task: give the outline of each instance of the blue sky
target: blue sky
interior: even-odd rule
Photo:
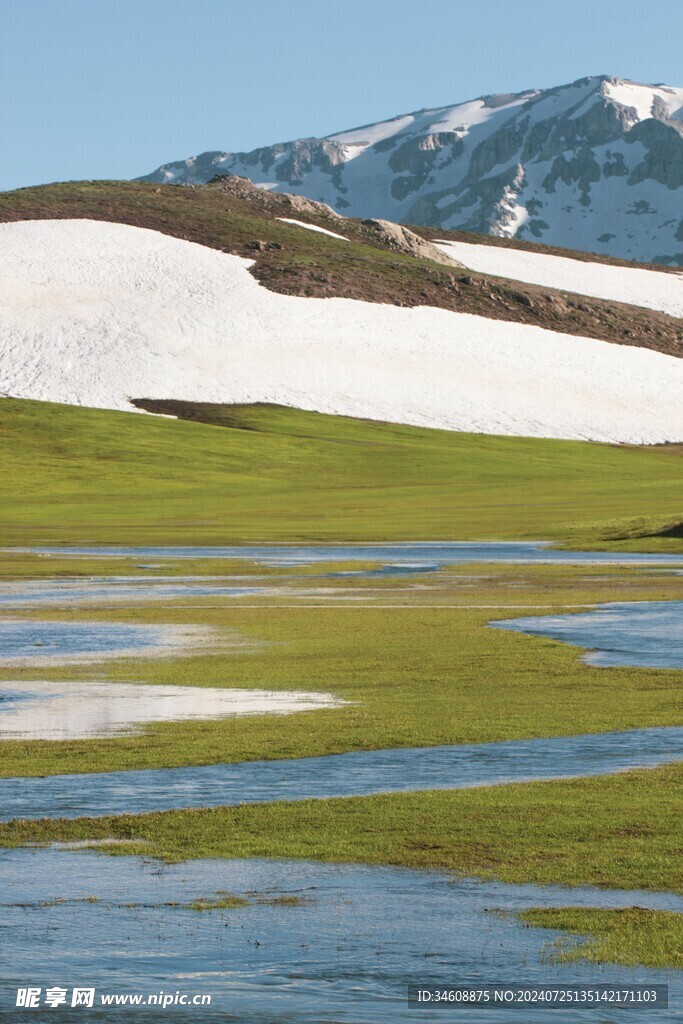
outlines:
[[[306,135],[322,135],[422,107],[445,105],[483,94],[562,84],[588,74],[609,73],[640,81],[683,85],[683,0],[527,0],[523,3],[496,0],[169,0],[0,0],[0,189],[77,178],[124,178],[146,173],[162,162],[211,149],[245,149]]]

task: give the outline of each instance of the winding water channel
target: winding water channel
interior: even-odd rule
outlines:
[[[191,807],[208,807],[251,802],[368,795],[383,792],[405,792],[443,788],[457,789],[514,782],[608,774],[683,760],[683,728],[655,728],[620,732],[469,745],[363,751],[320,757],[89,774],[5,779],[1,781],[2,801],[0,820],[17,818],[72,817],[145,812]]]

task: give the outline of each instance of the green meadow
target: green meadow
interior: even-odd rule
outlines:
[[[257,542],[479,539],[549,539],[576,546],[608,546],[657,551],[683,551],[680,502],[683,489],[683,463],[679,447],[645,448],[456,433],[326,416],[281,407],[255,406],[232,408],[226,426],[12,399],[0,401],[0,471],[5,499],[0,505],[0,533],[4,544],[214,544]]]

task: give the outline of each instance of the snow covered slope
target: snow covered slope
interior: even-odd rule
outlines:
[[[347,215],[538,240],[547,244],[640,260],[683,265],[683,88],[642,85],[606,76],[594,76],[552,89],[486,97],[453,106],[424,110],[321,138],[309,138],[263,147],[248,153],[210,152],[162,166],[141,180],[164,182],[206,182],[218,173],[243,175],[266,187],[322,200]]]
[[[248,272],[250,261],[142,228],[86,220],[22,221],[0,225],[0,391],[15,396],[126,410],[130,398],[154,397],[223,402],[269,401],[313,410],[445,428],[492,433],[641,442],[683,441],[683,361],[662,354],[434,308],[400,308],[338,298],[303,298],[273,293],[260,285]]]
[[[683,273],[665,273],[644,269],[615,266],[599,262],[592,262],[488,244],[467,243],[441,240],[435,243],[440,250],[449,255],[459,264],[479,272],[617,302],[625,303],[663,312],[674,317],[683,318]]]

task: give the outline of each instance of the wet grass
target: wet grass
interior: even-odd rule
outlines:
[[[63,907],[68,907],[81,904],[95,904],[101,902],[100,897],[92,895],[87,897],[77,897],[73,898],[65,897],[57,897],[53,899],[3,903],[2,906],[9,908],[30,909],[39,909]]]
[[[186,902],[175,901],[151,904],[137,904],[133,903],[124,905],[133,908],[176,908],[202,912],[208,911],[240,909],[257,906],[284,907],[301,907],[310,905],[314,902],[313,898],[294,895],[274,895],[251,892],[243,896],[227,892],[219,891],[212,897],[202,897]]]
[[[350,798],[296,801],[88,819],[21,821],[0,825],[0,845],[11,846],[66,840],[121,838],[140,842],[139,852],[173,861],[198,858],[269,857],[455,870],[459,874],[510,881],[683,892],[683,842],[679,825],[683,765],[674,765],[593,778],[495,786],[469,790],[441,790]],[[116,856],[136,853],[136,845],[102,847]]]
[[[490,619],[565,611],[604,600],[680,599],[683,577],[650,572],[562,566],[460,566],[416,579],[364,580],[361,602],[308,607],[283,600],[209,602],[208,606],[138,606],[105,609],[59,608],[20,612],[22,618],[205,625],[235,635],[247,644],[208,654],[194,650],[184,656],[72,666],[0,669],[0,677],[17,686],[30,679],[106,679],[122,682],[329,692],[349,702],[345,707],[288,715],[154,724],[141,735],[100,740],[3,742],[0,775],[35,775],[177,766],[321,755],[356,750],[485,742],[683,724],[680,671],[636,668],[598,668],[582,663],[580,650],[555,641],[486,628]]]
[[[199,898],[188,903],[174,905],[187,909],[202,912],[215,910],[236,909],[243,908],[251,905],[249,900],[242,897],[230,894],[219,895],[221,896]]]
[[[553,539],[577,545],[629,547],[633,550],[683,551],[683,538],[674,534],[680,515],[683,462],[679,449],[623,447],[602,444],[465,434],[327,416],[274,406],[231,407],[230,427],[13,399],[0,400],[0,427],[5,441],[0,456],[0,472],[11,499],[0,504],[0,527],[4,545],[99,544],[213,544],[264,542],[477,539]]]
[[[32,581],[47,583],[90,581],[94,577],[131,577],[141,581],[167,580],[172,583],[174,578],[191,576],[204,577],[234,577],[234,585],[240,585],[240,577],[249,577],[244,584],[250,586],[250,579],[268,585],[269,581],[315,577],[323,574],[350,571],[362,572],[380,568],[383,562],[358,560],[319,562],[304,565],[276,567],[244,559],[197,556],[185,558],[163,557],[150,558],[121,556],[75,555],[60,554],[59,550],[48,553],[0,549],[0,580],[26,583]],[[326,580],[325,584],[333,585],[335,580]]]
[[[127,902],[123,903],[106,901],[97,896],[79,897],[58,897],[48,900],[7,903],[2,905],[8,908],[30,909],[67,908],[78,905],[103,903],[108,909],[113,908],[131,909],[135,910],[173,908],[202,912],[207,911],[241,909],[247,907],[261,906],[278,907],[301,907],[308,906],[315,902],[313,898],[289,894],[279,895],[251,892],[243,896],[219,890],[215,895],[197,898],[187,902],[177,901],[155,902]]]
[[[560,938],[550,943],[546,955],[549,962],[562,963],[577,961],[620,964],[632,967],[639,965],[655,968],[683,968],[683,915],[671,912],[655,911],[637,907],[609,910],[577,907],[534,909],[516,915],[531,926],[563,931],[583,940]]]

